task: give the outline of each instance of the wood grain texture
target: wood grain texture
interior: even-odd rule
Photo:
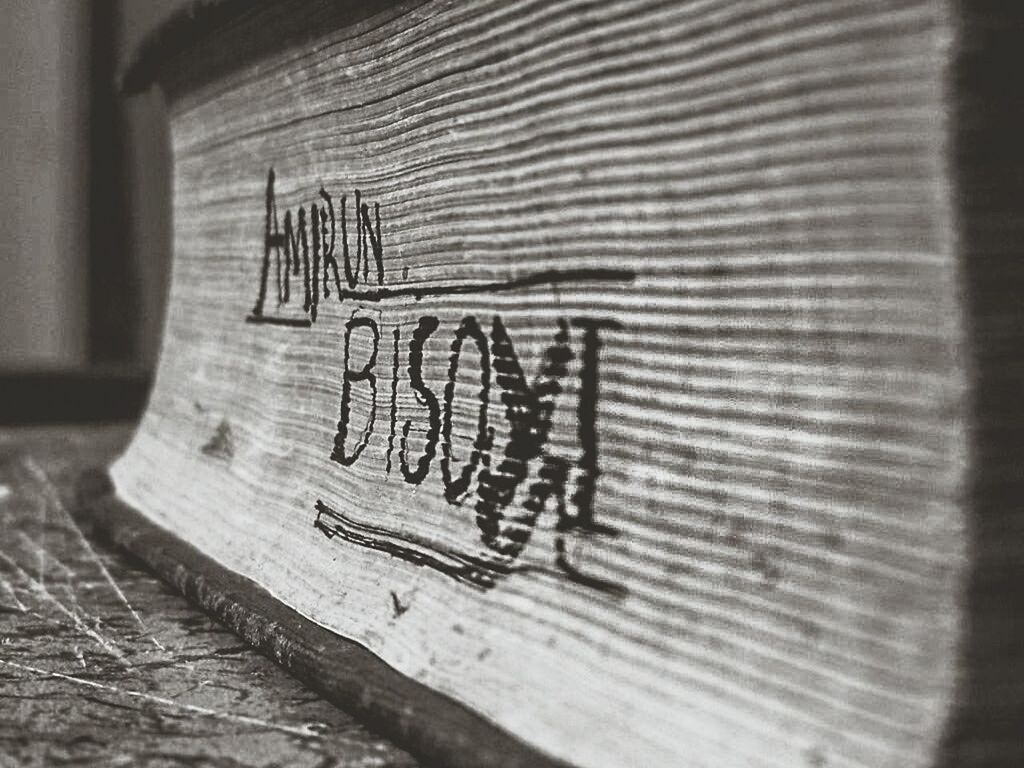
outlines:
[[[94,534],[89,521],[76,518],[75,485],[82,470],[101,466],[123,448],[131,433],[126,425],[0,430],[0,766],[102,765],[107,766],[335,766],[339,768],[411,768],[419,764],[405,752],[365,728],[239,641],[235,636]]]
[[[944,2],[521,2],[394,4],[359,15],[325,5],[261,4],[167,65],[175,162],[175,266],[170,309],[156,386],[142,428],[112,473],[122,499],[319,624],[363,644],[400,671],[464,703],[545,752],[580,765],[863,766],[933,764],[955,703],[969,557],[967,361],[951,158],[950,68],[959,27]],[[302,280],[291,278],[289,300],[279,304],[275,261],[261,303],[270,168],[278,226],[330,198],[339,226],[359,189],[371,225],[379,204],[382,286],[365,276],[352,289],[316,278],[317,317],[302,307]],[[446,501],[441,463],[459,466],[480,451],[467,497]],[[471,316],[485,337],[478,351],[464,340],[450,408],[444,408],[458,328]],[[227,68],[233,46],[270,37],[279,21],[290,33]],[[495,510],[487,496],[510,486],[513,499]],[[408,482],[419,456],[430,463],[425,479]],[[581,318],[604,324],[593,347]],[[476,435],[483,410],[494,439]],[[451,425],[438,440],[435,407]],[[564,511],[553,491],[565,472]],[[219,76],[200,77],[208,54]],[[371,421],[359,459],[349,459]],[[252,313],[281,323],[245,322]]]

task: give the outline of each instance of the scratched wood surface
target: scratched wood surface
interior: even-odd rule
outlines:
[[[0,766],[104,765],[143,766],[207,765],[234,766],[402,767],[418,765],[410,756],[364,729],[343,712],[318,697],[120,553],[88,535],[69,514],[73,486],[81,470],[108,462],[129,438],[126,426],[0,430]]]
[[[155,389],[137,438],[112,471],[119,495],[133,507],[321,625],[360,642],[403,673],[460,701],[548,753],[584,766],[908,766],[933,764],[958,701],[974,508],[966,498],[972,434],[970,332],[962,296],[958,196],[950,152],[957,17],[944,0],[692,0],[482,0],[472,3],[255,3],[167,62],[160,77],[171,98],[176,259],[167,328]]]

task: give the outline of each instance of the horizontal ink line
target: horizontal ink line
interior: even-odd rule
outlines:
[[[317,514],[313,524],[326,538],[330,539],[336,536],[350,543],[381,552],[417,566],[426,566],[467,585],[484,590],[492,588],[501,573],[501,566],[464,554],[437,549],[434,545],[414,537],[406,536],[374,526],[362,524],[348,518],[318,499],[315,504]],[[330,518],[331,523],[324,523],[323,517]]]
[[[382,287],[364,290],[355,290],[343,289],[339,298],[373,302],[395,298],[412,297],[418,300],[428,296],[433,297],[477,293],[491,293],[508,291],[528,287],[576,282],[608,281],[621,282],[633,282],[637,276],[634,270],[597,268],[598,269],[552,270],[542,271],[512,280],[486,283],[467,283],[426,287],[405,286],[401,287]]]
[[[311,327],[311,320],[308,318],[290,318],[270,316],[256,315],[249,314],[245,319],[245,323],[256,324],[263,324],[306,328]]]
[[[495,587],[499,580],[516,573],[530,573],[545,577],[570,581],[617,598],[625,597],[629,592],[625,588],[602,579],[587,576],[564,561],[564,551],[559,551],[560,571],[533,565],[515,565],[442,548],[420,537],[402,534],[380,527],[358,522],[346,516],[318,498],[315,503],[316,516],[312,525],[328,540],[338,538],[349,543],[386,554],[416,566],[426,566],[463,584],[485,591]]]
[[[426,297],[439,297],[479,293],[495,293],[515,290],[526,287],[584,282],[633,282],[637,276],[634,270],[597,268],[596,269],[550,270],[535,273],[511,280],[486,283],[467,283],[421,287],[411,286],[391,287],[383,286],[364,290],[342,289],[338,297],[341,301],[350,300],[374,303],[396,298],[411,297],[418,301]],[[245,323],[307,328],[312,326],[311,318],[291,318],[250,314],[245,319]]]

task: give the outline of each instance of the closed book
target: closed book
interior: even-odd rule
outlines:
[[[160,85],[168,96],[173,162],[173,279],[156,383],[136,438],[111,471],[119,499],[321,628],[362,645],[392,669],[463,707],[545,758],[579,766],[839,766],[1010,765],[1021,752],[1021,448],[1020,152],[1021,102],[1008,73],[1019,70],[1020,12],[996,5],[925,1],[429,2],[400,3],[219,3],[175,18],[140,52],[127,86]]]

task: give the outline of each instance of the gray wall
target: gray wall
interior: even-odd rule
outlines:
[[[0,0],[0,81],[0,211],[0,365],[5,367],[74,366],[86,361],[85,288],[88,235],[86,171],[88,155],[87,130],[89,84],[88,65],[89,13],[88,4],[58,0]]]
[[[154,366],[158,356],[170,267],[171,248],[170,185],[171,163],[165,103],[159,89],[153,88],[147,93],[122,100],[127,148],[127,171],[125,181],[132,214],[128,236],[129,257],[132,262],[139,302],[137,325],[138,339],[136,361],[147,369]],[[120,57],[122,61],[134,51],[145,34],[177,7],[186,4],[190,0],[122,0],[120,7]]]
[[[0,0],[0,160],[0,371],[28,368],[79,368],[106,362],[150,369],[158,355],[170,258],[170,162],[163,97],[158,90],[128,99],[97,91],[114,78],[102,69],[123,61],[144,35],[184,0]]]

